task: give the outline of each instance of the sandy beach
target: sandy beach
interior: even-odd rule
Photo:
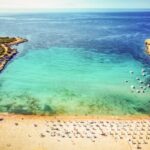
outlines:
[[[149,150],[150,148],[150,117],[111,117],[89,116],[32,116],[18,115],[0,114],[0,150],[52,150],[63,150],[61,149],[70,150],[93,150],[132,150],[136,149]]]

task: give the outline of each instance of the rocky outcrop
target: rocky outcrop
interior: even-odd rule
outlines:
[[[149,56],[150,54],[150,39],[146,39],[148,40],[145,40],[146,49],[145,51]]]
[[[14,38],[6,37],[0,37],[0,72],[4,69],[7,63],[11,60],[13,56],[17,54],[17,50],[12,48],[11,47],[11,46],[21,44],[19,43],[27,42],[27,40],[19,37],[16,38],[12,37]]]

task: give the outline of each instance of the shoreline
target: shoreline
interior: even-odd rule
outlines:
[[[16,118],[21,119],[19,118],[35,119],[46,119],[55,120],[59,119],[64,120],[90,120],[88,119],[97,120],[123,120],[121,121],[128,120],[148,120],[146,119],[150,120],[150,116],[146,115],[136,115],[130,116],[132,115],[124,116],[115,116],[111,115],[113,116],[107,115],[109,116],[105,115],[86,115],[88,116],[80,115],[29,115],[17,114],[1,113],[0,112],[0,117],[12,118]]]

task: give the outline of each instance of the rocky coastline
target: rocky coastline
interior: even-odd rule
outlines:
[[[145,41],[145,45],[146,47],[145,51],[149,56],[150,54],[150,39],[146,39]]]
[[[18,37],[0,37],[0,72],[3,71],[6,66],[6,65],[18,52],[16,51],[18,50],[11,47],[13,46],[17,46],[17,45],[28,41],[29,40]]]

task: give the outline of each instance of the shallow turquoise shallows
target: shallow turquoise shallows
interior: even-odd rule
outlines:
[[[142,64],[129,57],[129,59],[119,55],[100,54],[93,51],[86,51],[85,49],[69,48],[51,48],[49,49],[44,49],[30,50],[25,55],[15,58],[7,67],[1,75],[0,81],[2,86],[0,87],[1,93],[1,111],[5,111],[28,114],[32,113],[41,114],[101,114],[105,115],[109,114],[113,115],[130,114],[137,114],[150,111],[144,105],[149,102],[150,92],[138,93],[135,89],[133,93],[130,86],[133,85],[139,87],[138,81],[134,78],[141,77]],[[133,75],[130,71],[134,71]]]

